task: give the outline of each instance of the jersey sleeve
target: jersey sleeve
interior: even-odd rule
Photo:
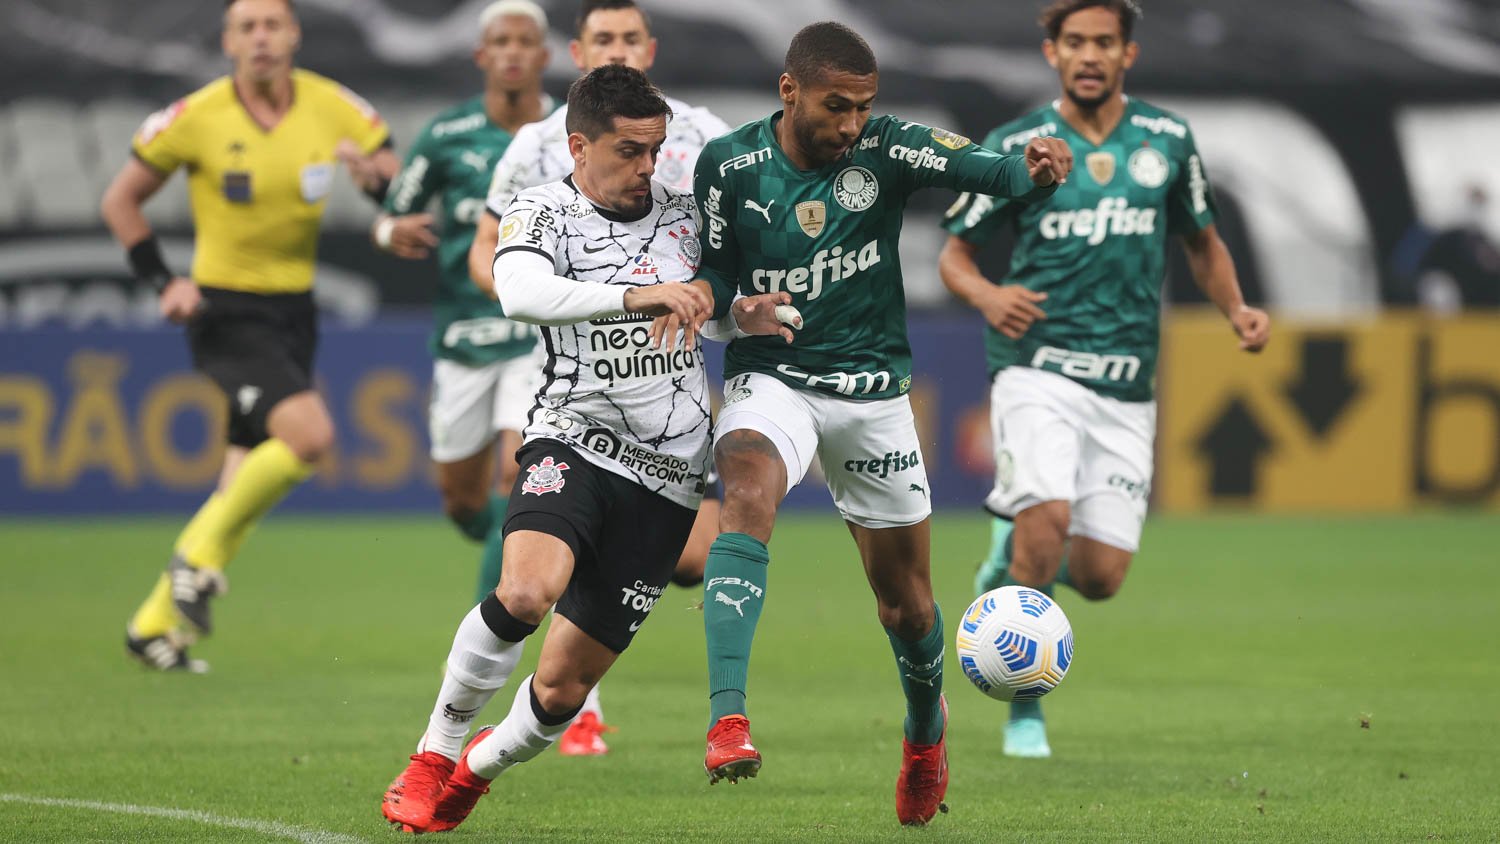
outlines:
[[[698,275],[709,283],[715,299],[714,317],[719,318],[729,311],[739,283],[739,249],[735,234],[724,211],[735,207],[730,185],[719,166],[719,145],[709,144],[699,156],[694,170],[694,194],[700,218],[698,226],[702,257]]]
[[[965,190],[945,212],[941,225],[949,233],[976,245],[983,245],[1014,219],[1023,204],[1017,201]],[[1004,134],[998,127],[986,137],[982,145],[985,149],[994,150],[1000,147]]]
[[[194,139],[190,122],[185,113],[188,109],[188,100],[182,99],[148,116],[132,138],[132,151],[135,157],[153,169],[165,175],[169,175],[181,166],[194,163]]]
[[[562,220],[561,211],[544,193],[527,192],[517,196],[502,216],[499,228],[499,238],[496,254],[497,258],[511,252],[524,251],[537,254],[555,263],[555,257],[561,238],[560,232]]]
[[[384,206],[388,214],[403,215],[420,212],[427,207],[433,197],[442,190],[442,165],[437,158],[438,148],[431,132],[434,121],[425,127],[409,151],[398,174],[392,182],[385,199]]]
[[[1168,195],[1166,212],[1170,232],[1177,234],[1190,234],[1201,230],[1214,223],[1217,215],[1216,202],[1192,133],[1190,129],[1181,143],[1181,161],[1177,177]]]
[[[536,127],[540,124],[528,124],[518,131],[495,166],[486,202],[486,209],[496,217],[504,217],[507,208],[522,190],[538,185],[540,169],[539,164],[542,153],[541,134]]]
[[[345,136],[354,142],[364,154],[369,154],[387,144],[390,138],[389,128],[376,109],[366,100],[343,85],[335,85],[333,99],[340,115],[340,125]]]
[[[882,141],[886,162],[897,171],[897,176],[909,190],[931,187],[942,187],[1023,201],[1032,201],[1055,193],[1056,186],[1038,187],[1030,179],[1023,156],[1000,154],[973,143],[967,138],[948,131],[914,122],[903,122],[891,117]]]

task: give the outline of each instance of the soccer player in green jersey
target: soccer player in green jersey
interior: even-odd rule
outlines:
[[[861,36],[839,23],[825,22],[804,27],[791,42],[778,88],[784,109],[707,143],[697,162],[695,180],[703,259],[699,282],[711,288],[720,315],[735,296],[787,292],[803,320],[792,344],[777,336],[732,339],[725,355],[725,402],[716,426],[715,458],[725,490],[719,530],[707,562],[704,606],[709,664],[711,718],[705,766],[711,781],[755,775],[762,759],[750,740],[746,707],[748,664],[754,630],[767,594],[768,543],[780,501],[818,456],[835,503],[854,537],[894,655],[907,706],[902,766],[896,789],[897,816],[903,824],[924,824],[935,815],[946,789],[945,707],[942,701],[943,623],[929,583],[929,486],[908,398],[911,376],[898,242],[907,198],[920,187],[950,187],[1027,201],[1047,196],[1072,167],[1067,144],[1044,137],[1025,144],[1025,155],[998,155],[952,133],[889,116],[870,116],[879,83],[875,57]]]
[[[1042,11],[1043,53],[1062,79],[1062,98],[992,131],[983,145],[1004,154],[1038,135],[1057,135],[1068,142],[1085,167],[1046,201],[1024,205],[980,191],[963,194],[946,215],[949,238],[940,256],[940,274],[948,289],[984,314],[997,482],[985,505],[995,516],[991,551],[975,579],[978,593],[1006,584],[1025,584],[1050,594],[1054,581],[1069,584],[1088,600],[1103,600],[1118,592],[1138,546],[1151,481],[1155,412],[1153,393],[1165,244],[1169,233],[1182,240],[1196,284],[1225,315],[1243,350],[1258,352],[1269,339],[1269,316],[1244,302],[1231,258],[1214,225],[1216,204],[1191,132],[1184,119],[1122,93],[1124,75],[1139,53],[1131,31],[1141,12],[1134,0],[1058,0]],[[1035,758],[1051,756],[1038,701],[1012,703],[1003,746],[1006,755]],[[999,285],[981,276],[973,256],[990,235],[1008,225],[1017,235],[1008,276]]]
[[[435,246],[441,271],[434,301],[434,324],[430,346],[435,359],[429,415],[431,449],[446,514],[467,537],[485,544],[475,600],[480,601],[498,583],[503,541],[501,528],[517,470],[514,454],[540,382],[540,364],[530,359],[537,337],[532,327],[505,319],[499,304],[469,282],[467,258],[476,220],[482,215],[492,169],[520,127],[547,116],[554,104],[542,91],[541,78],[548,60],[546,14],[533,0],[497,0],[479,14],[480,42],[473,55],[484,76],[484,92],[440,113],[420,133],[386,196],[385,211],[372,226],[372,238],[382,248],[404,258],[424,259]],[[435,197],[440,201],[440,239],[430,228],[435,218],[424,210]],[[490,482],[498,443],[499,476],[492,493]]]

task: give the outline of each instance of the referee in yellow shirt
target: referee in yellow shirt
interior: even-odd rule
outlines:
[[[362,189],[378,200],[399,167],[384,121],[367,102],[335,82],[292,66],[302,35],[291,0],[227,0],[221,45],[234,71],[147,118],[133,139],[133,154],[105,192],[100,206],[104,220],[127,253],[134,274],[158,287],[163,317],[185,325],[194,365],[220,385],[229,402],[228,448],[217,488],[179,535],[166,572],[127,626],[127,651],[146,665],[161,670],[204,671],[206,664],[188,657],[185,644],[211,630],[210,599],[226,590],[225,566],[258,520],[311,473],[313,464],[332,447],[335,426],[311,378],[318,329],[311,291],[319,226],[338,160],[345,160]],[[186,167],[196,236],[191,278],[175,274],[166,265],[141,207],[179,167]]]

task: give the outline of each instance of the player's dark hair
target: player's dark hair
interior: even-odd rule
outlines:
[[[295,15],[297,10],[295,5],[294,0],[283,0],[291,13]],[[226,0],[225,5],[226,10],[230,7],[232,7],[237,0]]]
[[[596,11],[602,11],[622,9],[633,9],[640,14],[644,27],[649,35],[651,28],[651,22],[648,13],[633,0],[583,0],[575,22],[577,37],[581,38],[588,17]]]
[[[1082,10],[1095,7],[1104,8],[1116,13],[1120,21],[1123,40],[1129,42],[1132,38],[1133,29],[1136,22],[1143,17],[1143,11],[1138,0],[1056,0],[1043,9],[1039,16],[1038,23],[1046,32],[1048,38],[1055,41],[1059,36],[1064,21],[1073,14]]]
[[[640,119],[664,116],[670,118],[672,111],[659,91],[642,72],[624,65],[607,64],[599,67],[577,80],[570,86],[567,99],[566,128],[569,133],[579,133],[591,141],[612,130],[616,118]]]
[[[793,38],[786,54],[784,68],[785,72],[799,83],[806,84],[817,81],[824,74],[831,72],[844,72],[856,75],[871,75],[878,71],[874,53],[863,38],[847,26],[836,22],[825,21],[808,25],[799,31]]]

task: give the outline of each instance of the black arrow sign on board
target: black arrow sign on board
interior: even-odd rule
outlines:
[[[1286,388],[1286,394],[1316,437],[1323,438],[1360,391],[1360,382],[1350,374],[1348,366],[1348,342],[1342,336],[1312,336],[1304,338],[1302,345],[1302,366],[1299,380]]]
[[[1240,397],[1233,397],[1196,444],[1198,453],[1208,458],[1211,464],[1209,490],[1212,496],[1233,496],[1246,497],[1254,494],[1257,484],[1257,465],[1261,457],[1273,444],[1249,408]]]

